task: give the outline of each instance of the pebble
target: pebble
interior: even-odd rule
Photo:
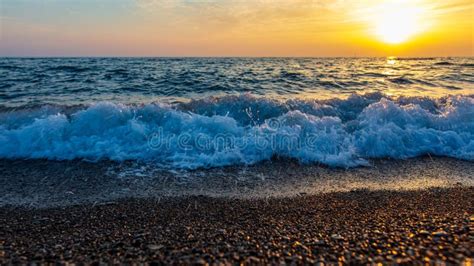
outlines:
[[[147,248],[153,251],[159,250],[165,247],[162,245],[155,245],[151,244],[153,245],[148,245]]]
[[[340,241],[345,239],[343,238],[345,237],[340,236],[342,235],[336,234],[332,234],[331,237],[332,239]]]
[[[474,211],[469,203],[474,196],[474,188],[457,188],[448,190],[388,192],[368,191],[265,200],[248,200],[201,198],[183,198],[155,201],[131,199],[111,205],[88,207],[80,206],[61,209],[0,209],[0,250],[0,264],[118,264],[156,262],[163,264],[286,264],[365,264],[378,263],[387,264],[400,263],[411,264],[430,263],[461,264],[473,255],[469,235],[470,214]],[[34,225],[35,218],[48,216],[50,219]],[[199,211],[193,209],[183,210],[198,201]],[[439,228],[450,228],[446,232]]]
[[[444,231],[436,231],[438,232],[434,232],[431,234],[435,237],[444,237],[449,236],[447,235],[449,234]]]

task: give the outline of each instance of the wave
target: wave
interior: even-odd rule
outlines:
[[[454,65],[456,64],[446,61],[442,61],[434,63],[434,65],[443,66],[447,66]]]
[[[407,78],[401,77],[397,77],[399,78],[393,78],[388,80],[391,82],[397,84],[412,84],[415,82]]]
[[[296,159],[303,163],[320,163],[335,167],[351,167],[367,165],[370,158],[391,158],[404,159],[428,154],[474,161],[474,96],[452,96],[436,99],[424,97],[407,97],[391,98],[379,93],[362,95],[351,95],[348,99],[278,101],[245,94],[238,96],[214,97],[173,105],[158,103],[139,105],[127,105],[104,102],[83,106],[45,106],[15,110],[3,110],[0,114],[0,158],[17,159],[40,158],[54,160],[66,160],[81,159],[90,161],[107,160],[135,160],[146,161],[164,167],[192,169],[203,167],[213,167],[243,164],[252,164],[277,157]]]
[[[434,65],[439,66],[452,66],[469,67],[467,68],[471,67],[474,67],[474,64],[470,63],[456,63],[445,61],[442,61],[434,63]]]
[[[89,67],[83,67],[71,65],[61,65],[57,66],[52,66],[46,69],[49,71],[60,71],[77,73],[80,72],[85,72],[94,70],[93,68]]]

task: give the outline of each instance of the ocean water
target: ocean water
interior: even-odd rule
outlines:
[[[334,167],[352,167],[368,165],[371,158],[406,159],[425,155],[449,157],[474,161],[474,58],[353,58],[52,58],[0,58],[0,159],[13,159],[85,160],[95,162],[103,160],[122,161],[137,161],[170,169],[191,169],[238,165],[249,165],[278,158],[296,160],[304,164],[322,164]]]

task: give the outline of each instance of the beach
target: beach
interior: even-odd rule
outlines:
[[[355,190],[413,190],[439,187],[474,186],[474,163],[451,158],[426,156],[407,160],[395,160],[387,159],[371,160],[369,166],[353,168],[336,168],[318,164],[303,164],[294,160],[278,159],[253,165],[240,165],[217,168],[189,170],[165,169],[158,168],[147,162],[139,163],[134,161],[120,162],[107,161],[87,162],[78,160],[68,161],[28,160],[0,160],[0,206],[20,206],[30,208],[48,208],[75,205],[94,205],[126,198],[157,198],[199,196],[207,196],[213,198],[230,198],[259,199],[291,197],[336,192],[347,192]]]
[[[301,57],[276,58],[148,57],[12,58],[0,58],[0,72],[3,76],[0,106],[0,264],[35,263],[82,264],[100,263],[217,264],[373,264],[417,264],[421,263],[472,264],[474,197],[474,107],[472,57],[350,57],[325,58]]]
[[[61,208],[34,209],[7,207],[0,208],[1,236],[0,262],[3,264],[33,262],[66,263],[94,263],[158,262],[162,264],[196,263],[202,265],[214,263],[246,263],[250,264],[283,263],[393,263],[411,263],[415,262],[434,263],[444,262],[449,264],[472,263],[472,237],[474,188],[470,187],[408,191],[356,191],[267,199],[236,199],[193,196],[161,199],[126,199],[115,202],[95,205],[80,205]]]
[[[472,265],[474,261],[474,79],[474,0],[388,0],[364,1],[320,0],[267,1],[115,0],[34,1],[0,0],[0,265],[381,265]]]
[[[330,168],[318,165],[303,165],[289,161],[274,161],[252,166],[180,172],[145,172],[151,176],[118,177],[112,169],[120,169],[123,173],[138,166],[115,164],[111,162],[91,163],[77,161],[57,162],[38,160],[15,161],[3,160],[0,165],[3,173],[1,191],[3,195],[0,210],[1,264],[26,262],[75,263],[94,263],[154,262],[180,264],[244,263],[255,264],[278,263],[400,263],[420,262],[457,264],[472,262],[472,236],[474,187],[472,183],[474,165],[472,162],[438,157],[422,157],[409,160],[374,160],[371,167],[346,169]],[[183,181],[184,172],[188,174],[187,181]]]

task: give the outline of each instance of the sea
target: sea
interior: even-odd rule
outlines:
[[[157,199],[180,196],[198,196],[252,198],[289,197],[312,194],[364,190],[405,190],[474,185],[474,58],[390,58],[0,58],[0,206],[49,207],[82,204],[107,204],[124,199],[141,197]]]
[[[0,159],[16,160],[79,161],[93,162],[112,161],[118,162],[135,161],[166,169],[182,169],[189,170],[229,166],[252,165],[275,160],[293,160],[303,165],[314,164],[337,168],[349,168],[369,165],[371,159],[408,159],[423,156],[438,156],[474,161],[474,58],[391,58],[0,58]]]

